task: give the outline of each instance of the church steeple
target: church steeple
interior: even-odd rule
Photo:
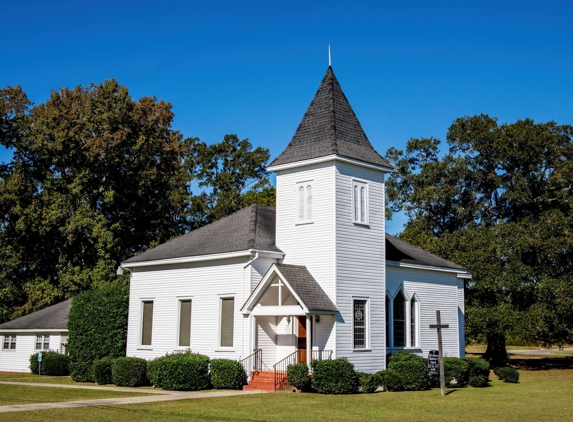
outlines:
[[[391,164],[381,156],[372,146],[345,96],[330,65],[313,99],[287,148],[271,163],[269,167],[277,166],[333,155],[344,157],[387,168],[392,169]]]

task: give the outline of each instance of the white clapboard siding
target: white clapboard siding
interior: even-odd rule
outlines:
[[[458,279],[458,296],[458,320],[459,328],[458,326],[459,338],[459,351],[460,357],[465,358],[465,304],[464,279]]]
[[[275,316],[256,316],[256,325],[257,329],[256,334],[256,348],[262,350],[262,356],[263,370],[272,370],[273,366],[276,362],[277,345],[276,344],[276,331],[277,325]]]
[[[319,315],[320,321],[313,324],[312,341],[314,350],[327,350],[334,351],[335,347],[335,315]]]
[[[434,271],[404,267],[388,266],[386,282],[389,293],[394,296],[399,289],[403,288],[409,301],[415,293],[419,305],[420,313],[419,317],[420,347],[412,351],[421,352],[423,356],[427,358],[428,350],[438,350],[437,333],[435,329],[430,329],[428,325],[436,323],[436,310],[440,310],[442,324],[449,324],[449,328],[442,330],[444,356],[460,357],[460,352],[458,324],[458,280],[455,272]],[[388,352],[397,351],[400,349],[393,349]]]
[[[277,172],[277,191],[276,244],[286,254],[284,264],[305,265],[313,276],[331,298],[335,298],[335,196],[334,167],[332,163],[325,163]],[[296,224],[296,183],[312,180],[313,186],[313,222],[305,224]]]
[[[385,224],[384,201],[384,174],[378,171],[343,163],[337,163],[336,182],[336,280],[337,286],[336,303],[340,311],[336,326],[336,357],[346,356],[355,366],[358,371],[375,372],[385,367],[384,307],[385,275]],[[367,318],[367,350],[353,349],[353,298],[369,300],[369,311]],[[352,216],[352,179],[368,182],[368,225],[354,224]]]
[[[0,337],[2,341],[0,344],[0,371],[17,372],[29,372],[30,356],[35,353],[41,350],[35,350],[36,334],[50,335],[49,350],[53,351],[60,352],[61,348],[61,337],[62,333],[60,331],[54,332],[43,331],[31,332],[4,332],[0,333]],[[16,349],[12,350],[2,350],[5,333],[7,335],[16,335]],[[68,333],[63,333],[66,337]]]
[[[156,267],[137,268],[132,270],[130,289],[130,310],[128,324],[127,356],[135,356],[149,359],[182,349],[177,345],[179,312],[178,299],[192,299],[191,343],[190,348],[193,352],[205,354],[213,358],[240,359],[246,347],[244,335],[248,335],[248,320],[239,311],[245,300],[245,284],[251,284],[244,267],[249,259],[243,258]],[[221,297],[235,297],[235,319],[233,348],[219,348],[220,302]],[[140,346],[142,300],[154,300],[153,318],[152,347]]]
[[[289,322],[287,317],[279,316],[275,318],[277,323],[276,328],[276,342],[277,346],[276,353],[275,362],[279,361],[296,351],[296,337],[294,333],[294,324],[296,324],[297,319],[291,317]]]

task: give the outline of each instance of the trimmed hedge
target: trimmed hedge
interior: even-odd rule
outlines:
[[[428,373],[427,360],[414,354],[401,352],[390,356],[387,369],[392,371],[396,374],[400,381],[398,382],[393,378],[391,382],[393,391],[401,391],[399,390],[414,391],[428,389],[430,380]]]
[[[210,384],[209,379],[209,357],[200,354],[196,354],[189,352],[180,352],[178,353],[168,354],[153,360],[148,363],[148,376],[151,382],[155,387],[170,390],[189,391],[205,389],[209,388]]]
[[[354,369],[354,365],[344,358],[329,360],[312,360],[311,367],[313,371],[313,377],[311,381],[312,388],[323,394],[348,394],[358,392],[360,382],[359,378]]]
[[[465,360],[468,364],[468,375],[470,379],[474,377],[482,377],[488,380],[490,371],[490,364],[486,360],[479,358],[465,358]]]
[[[309,370],[307,364],[292,364],[287,366],[287,379],[289,384],[294,387],[301,391],[307,391],[310,389],[311,381],[309,374]]]
[[[117,386],[139,387],[138,386],[150,385],[149,380],[146,374],[147,370],[147,362],[145,359],[132,357],[121,357],[116,359],[112,366],[112,382]]]
[[[69,315],[68,328],[69,332],[68,345],[68,350],[70,358],[70,373],[74,381],[95,382],[94,361],[106,357],[120,357],[125,356],[127,333],[127,326],[129,286],[113,283],[97,289],[87,291],[80,294],[73,299]]]
[[[356,372],[360,380],[360,391],[363,393],[373,393],[383,384],[382,380],[379,375],[375,374],[371,374],[362,372]]]
[[[229,359],[214,359],[210,361],[210,377],[213,388],[218,389],[240,389],[244,382],[245,373],[242,365],[237,361]]]
[[[463,359],[454,357],[444,357],[444,372],[446,385],[449,386],[456,385],[454,386],[461,387],[467,385],[469,378],[469,366],[468,362]],[[457,383],[453,384],[454,380]]]
[[[403,390],[403,385],[399,375],[395,372],[391,370],[385,370],[375,373],[381,381],[381,385],[383,386],[385,391],[399,391]]]
[[[94,374],[95,382],[100,385],[113,384],[112,371],[112,367],[116,359],[109,357],[108,357],[95,361],[93,370]]]
[[[494,369],[494,373],[498,376],[499,379],[504,381],[505,382],[518,383],[519,381],[519,373],[516,369],[506,366],[508,367],[498,367]]]
[[[487,387],[489,384],[489,379],[485,377],[482,375],[476,375],[471,377],[469,383],[471,387],[478,388]]]
[[[61,376],[65,376],[69,375],[69,356],[52,351],[42,351],[41,373],[42,375]],[[38,358],[38,353],[32,354],[29,359],[30,365],[29,367],[32,374],[38,374],[39,365]]]

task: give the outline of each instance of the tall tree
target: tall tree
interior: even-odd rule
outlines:
[[[410,139],[405,152],[390,148],[386,156],[398,168],[387,183],[389,213],[405,210],[408,220],[402,238],[466,266],[474,276],[467,286],[467,334],[473,337],[483,336],[487,338],[488,348],[485,356],[496,365],[503,364],[507,358],[505,339],[508,334],[517,335],[525,339],[549,344],[573,340],[573,260],[572,256],[573,230],[573,127],[552,122],[536,124],[532,119],[520,120],[512,124],[498,124],[497,120],[486,115],[458,118],[449,129],[447,136],[449,151],[441,157],[437,138]]]

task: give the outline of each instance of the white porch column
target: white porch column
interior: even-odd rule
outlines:
[[[307,334],[306,343],[306,358],[307,364],[310,370],[311,357],[312,355],[312,337],[313,333],[311,333],[312,319],[311,315],[307,314],[306,317],[306,336]]]

